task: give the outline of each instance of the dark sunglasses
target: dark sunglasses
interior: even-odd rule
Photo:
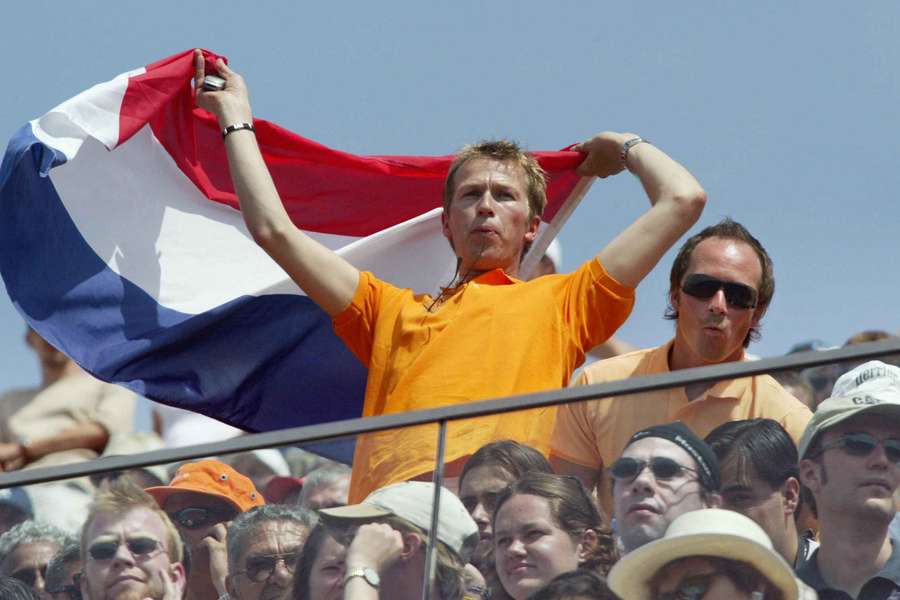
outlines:
[[[230,521],[236,516],[236,512],[226,510],[210,508],[189,507],[180,510],[173,513],[169,513],[169,517],[179,525],[187,529],[196,529],[211,524]]]
[[[723,288],[727,304],[735,308],[746,309],[756,308],[757,303],[757,290],[745,284],[720,280],[704,274],[692,274],[685,278],[681,288],[684,293],[697,298],[708,299],[714,296],[719,290]]]
[[[828,443],[822,445],[817,452],[809,457],[814,458],[822,454],[826,450],[839,447],[843,449],[848,455],[860,457],[867,456],[873,452],[878,445],[883,446],[887,459],[893,463],[900,463],[900,439],[890,438],[879,440],[870,434],[862,432],[846,434]]]
[[[661,592],[656,594],[657,600],[701,600],[708,590],[712,583],[713,579],[721,574],[717,572],[708,573],[688,576],[682,579],[674,590],[667,592]]]
[[[161,542],[153,538],[141,536],[126,539],[124,543],[128,550],[134,557],[145,556],[159,549],[163,551]],[[111,540],[93,543],[89,548],[88,552],[91,558],[95,560],[108,560],[114,557],[119,547],[122,543],[120,540]]]
[[[245,563],[246,569],[242,571],[236,571],[232,574],[245,574],[251,581],[260,582],[267,580],[272,574],[277,566],[278,562],[282,562],[289,573],[293,573],[300,553],[299,549],[289,553],[253,556],[247,559]]]
[[[47,564],[45,564],[36,569],[32,567],[24,568],[14,572],[9,575],[10,577],[19,581],[30,587],[34,588],[37,578],[38,571],[42,579],[46,579]]]
[[[613,463],[610,469],[611,476],[615,479],[629,482],[635,480],[647,465],[656,480],[670,480],[680,475],[686,470],[697,474],[696,470],[682,465],[667,457],[654,457],[647,461],[629,457],[622,457]]]

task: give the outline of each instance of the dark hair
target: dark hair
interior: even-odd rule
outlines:
[[[528,600],[563,600],[571,598],[587,598],[603,600],[620,600],[618,596],[609,588],[605,580],[595,573],[581,569],[577,569],[558,576],[545,586],[530,596]]]
[[[697,555],[677,559],[669,562],[658,570],[650,581],[650,592],[655,595],[658,589],[659,581],[659,575],[666,569],[681,562],[695,558],[701,558],[715,566],[717,572],[725,575],[740,591],[749,596],[757,591],[760,583],[765,583],[766,589],[763,597],[767,600],[784,600],[782,590],[776,586],[757,569],[748,563],[742,561],[714,556]]]
[[[496,467],[508,473],[512,479],[517,479],[528,473],[533,472],[554,473],[548,460],[537,450],[530,446],[511,440],[499,440],[485,445],[478,449],[468,460],[463,468],[459,478],[458,485],[460,490],[466,476],[472,469],[483,466]]]
[[[558,526],[574,539],[588,529],[594,530],[597,535],[597,543],[588,557],[579,564],[580,568],[590,570],[605,576],[618,557],[612,531],[605,524],[601,513],[594,500],[577,477],[542,473],[529,473],[511,484],[501,492],[498,498],[493,517],[494,524],[503,504],[516,495],[533,495],[546,499],[552,515]]]
[[[760,478],[774,488],[780,487],[789,477],[798,478],[798,453],[797,448],[790,436],[778,422],[767,418],[758,418],[727,422],[717,427],[706,436],[705,440],[713,450],[721,464],[727,458],[732,458],[737,461],[737,469],[740,474],[746,474],[749,465],[753,466]]]
[[[320,522],[312,530],[304,545],[302,552],[298,558],[294,571],[291,593],[290,597],[294,600],[308,600],[310,596],[309,584],[312,567],[326,539],[331,536],[327,528]]]
[[[679,315],[673,301],[677,294],[689,266],[693,252],[702,241],[712,237],[740,241],[749,245],[754,251],[759,259],[762,273],[758,288],[758,309],[762,315],[769,305],[774,294],[775,285],[773,264],[770,257],[762,245],[744,226],[730,218],[726,218],[717,224],[707,227],[687,240],[680,248],[670,271],[669,303],[663,317],[670,320],[677,320]],[[754,325],[749,331],[743,345],[747,347],[751,341],[756,341],[760,338],[759,325]]]
[[[0,597],[4,600],[39,600],[39,597],[35,591],[24,583],[11,577],[5,576],[0,576]]]

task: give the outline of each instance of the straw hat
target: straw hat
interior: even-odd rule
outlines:
[[[799,593],[798,585],[791,567],[774,549],[766,533],[752,520],[737,512],[720,509],[703,509],[682,514],[671,523],[664,537],[640,547],[627,554],[614,565],[608,576],[609,587],[620,597],[630,600],[652,600],[650,582],[659,570],[671,561],[692,556],[706,556],[730,559],[743,562],[753,566],[776,587],[782,591],[784,600],[797,600]]]

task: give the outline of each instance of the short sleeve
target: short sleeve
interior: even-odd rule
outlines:
[[[575,344],[584,352],[588,351],[608,339],[624,322],[631,312],[634,302],[634,289],[621,284],[606,272],[599,259],[594,258],[581,266],[577,271],[573,273],[562,304],[564,320],[567,324],[571,336]]]
[[[574,464],[599,470],[604,466],[595,434],[596,429],[593,425],[593,417],[589,407],[594,403],[588,401],[571,403],[563,405],[558,408],[556,421],[551,440],[551,455],[558,457]],[[585,385],[590,384],[583,371],[576,379],[573,385]]]

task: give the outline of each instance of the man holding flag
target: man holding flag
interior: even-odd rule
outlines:
[[[222,91],[204,91],[205,58],[198,49],[195,53],[196,103],[216,116],[223,134],[232,179],[250,235],[330,318],[337,333],[369,370],[363,414],[369,416],[563,387],[588,350],[608,338],[629,315],[634,289],[665,253],[699,219],[706,195],[693,175],[657,148],[634,134],[604,132],[573,148],[586,156],[577,171],[583,176],[607,177],[628,169],[640,179],[652,207],[573,274],[547,276],[525,283],[516,279],[524,252],[536,238],[546,198],[546,181],[537,161],[510,142],[488,142],[467,148],[452,162],[445,185],[442,229],[457,258],[455,279],[434,298],[399,289],[355,267],[296,227],[284,207],[256,142],[249,99],[243,79],[220,59],[214,65],[226,84]],[[435,444],[433,427],[369,435],[357,442],[350,502],[357,501],[378,486],[426,475],[432,470]],[[447,441],[447,476],[453,478],[464,459],[482,445],[495,439],[514,438],[547,451],[555,410],[539,409],[522,413],[450,423]]]

